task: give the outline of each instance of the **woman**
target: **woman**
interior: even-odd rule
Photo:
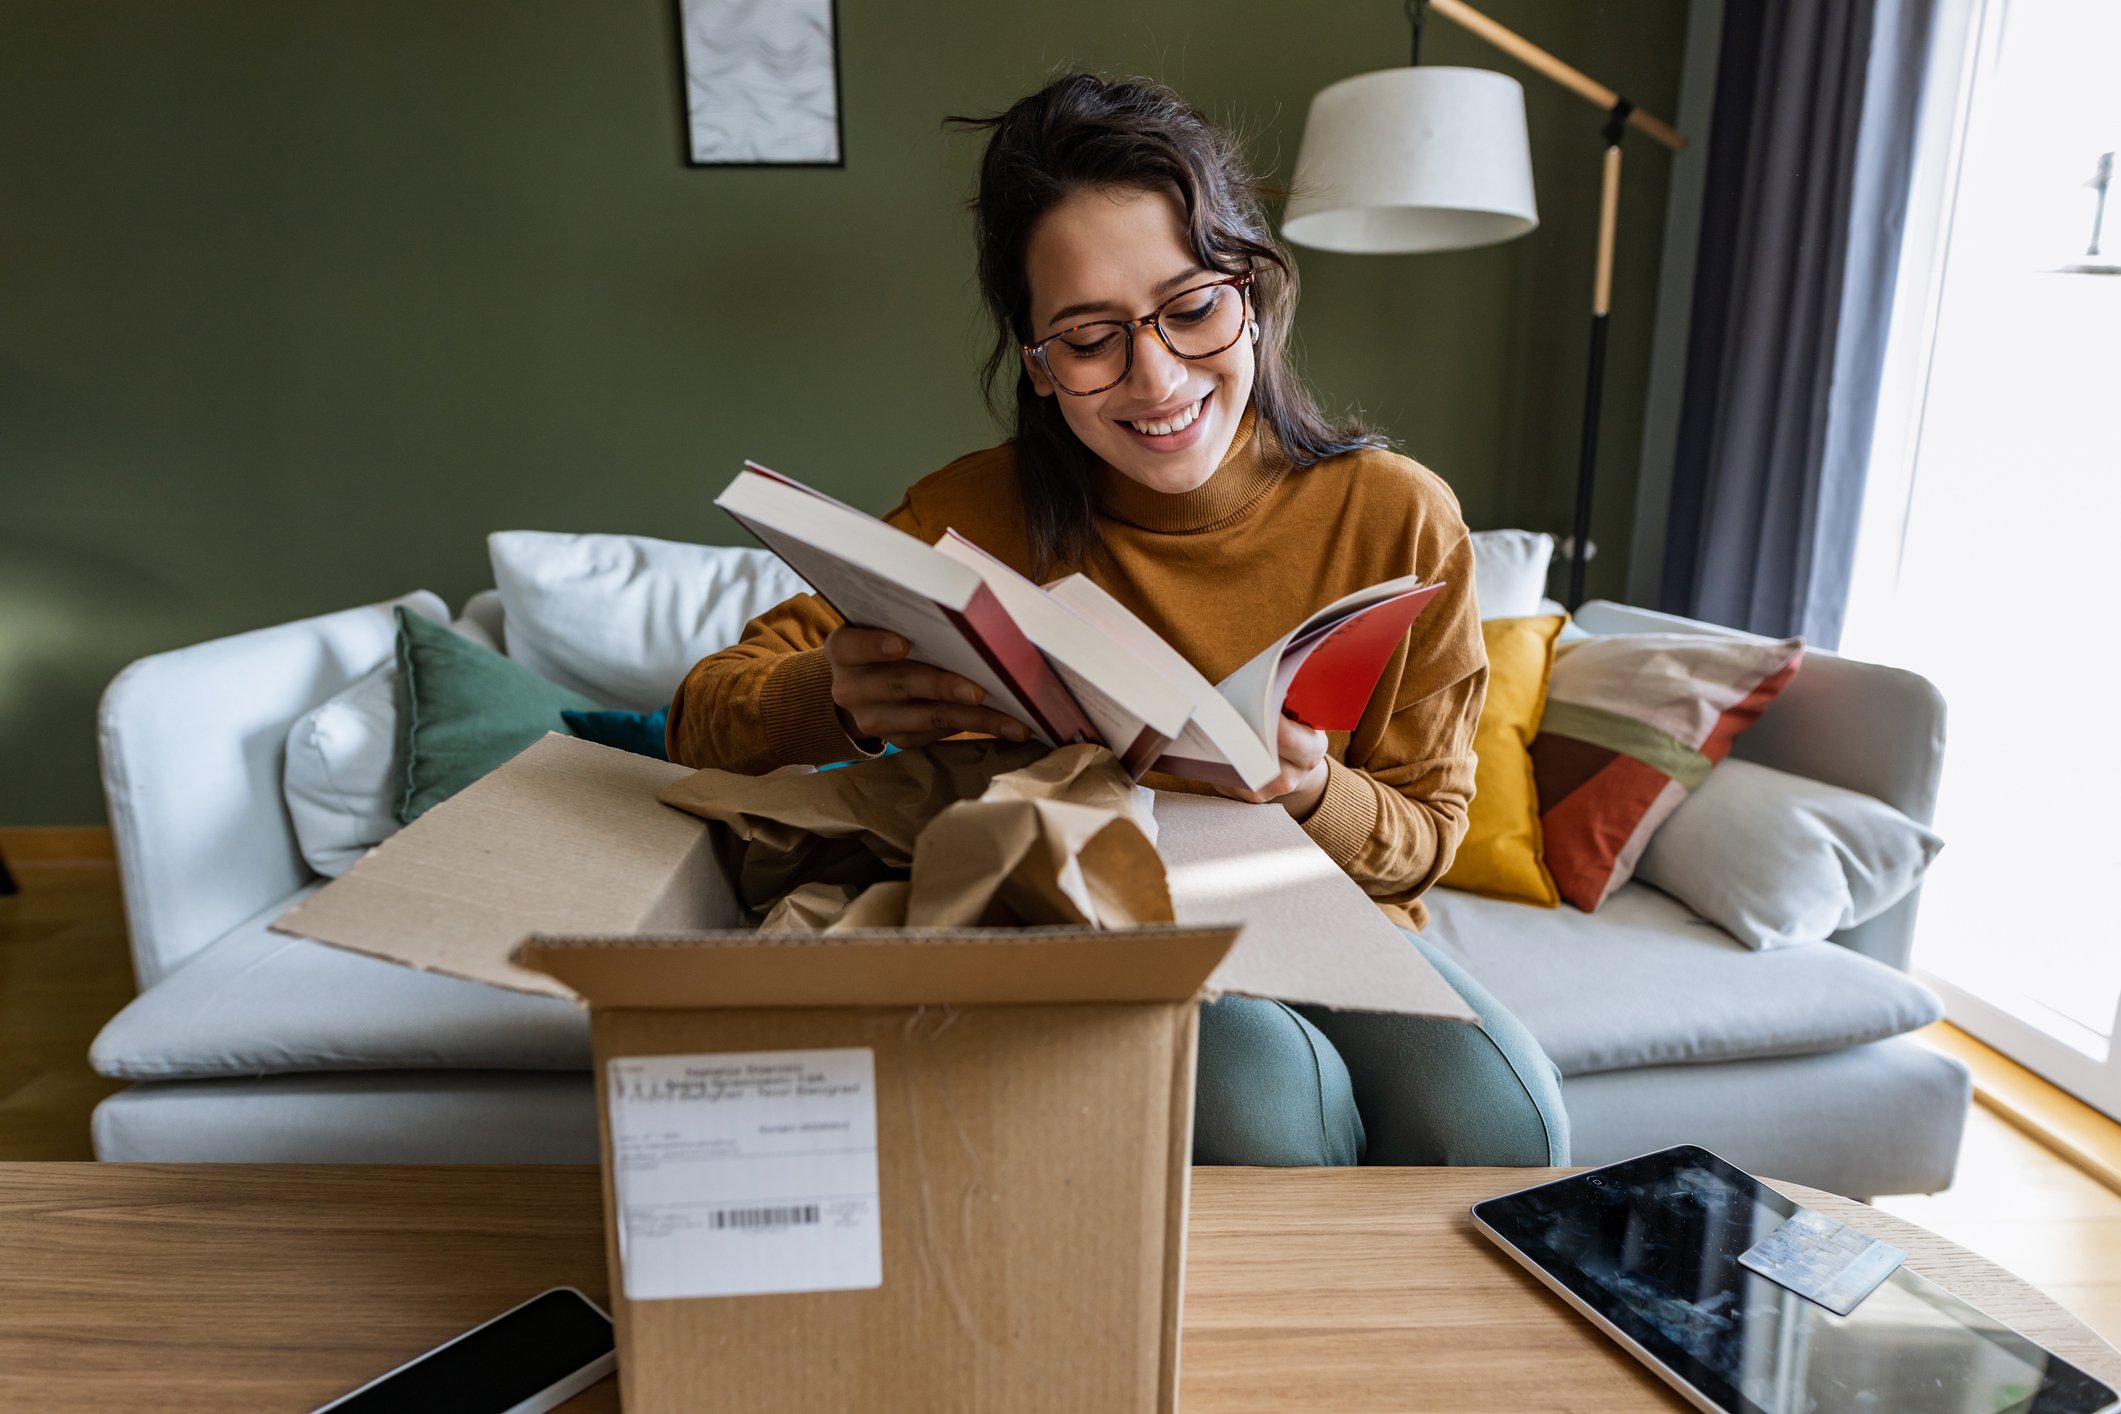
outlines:
[[[1444,873],[1464,832],[1474,773],[1473,735],[1487,680],[1468,533],[1442,480],[1360,429],[1327,421],[1293,373],[1287,352],[1295,278],[1226,139],[1163,87],[1070,74],[978,126],[990,131],[976,202],[980,283],[997,331],[986,379],[1015,364],[1014,438],[962,458],[914,485],[886,520],[930,542],[951,527],[1034,579],[1079,569],[1141,616],[1213,681],[1313,610],[1351,591],[1403,574],[1446,583],[1388,667],[1356,731],[1328,735],[1282,720],[1279,777],[1241,799],[1279,805],[1403,926],[1426,921],[1419,895]],[[1456,967],[1416,940],[1483,1018],[1483,1027],[1391,1015],[1295,1011],[1278,1003],[1232,997],[1203,1008],[1195,1150],[1198,1162],[1324,1164],[1371,1162],[1541,1164],[1567,1161],[1557,1075],[1525,1031]],[[1025,740],[1023,725],[984,704],[974,683],[913,661],[894,635],[844,623],[819,599],[802,595],[750,624],[742,642],[697,664],[678,691],[667,726],[672,760],[745,772],[832,762],[972,731]],[[1152,775],[1158,788],[1205,791],[1200,784]]]

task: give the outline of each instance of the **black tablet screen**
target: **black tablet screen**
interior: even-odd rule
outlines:
[[[1739,1257],[1796,1211],[1789,1200],[1702,1149],[1685,1146],[1476,1205],[1481,1220],[1592,1309],[1730,1414],[1925,1414],[1998,1414],[2091,1414],[2114,1400],[2107,1387],[1902,1267],[1844,1318],[1740,1266]]]

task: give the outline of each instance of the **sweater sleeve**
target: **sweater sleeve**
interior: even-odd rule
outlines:
[[[1423,577],[1449,584],[1414,623],[1388,710],[1376,702],[1348,743],[1345,760],[1329,758],[1327,789],[1303,827],[1328,855],[1380,903],[1406,908],[1419,926],[1427,917],[1417,898],[1448,870],[1466,830],[1475,774],[1474,735],[1487,687],[1488,668],[1474,591],[1472,543],[1462,530],[1437,570]]]
[[[794,597],[749,622],[739,643],[699,661],[687,674],[671,702],[666,729],[666,750],[671,761],[688,766],[757,774],[794,764],[823,765],[873,754],[876,747],[857,744],[843,727],[831,696],[832,677],[824,639],[844,621],[825,601],[812,593]],[[884,520],[927,541],[909,501],[904,500]]]

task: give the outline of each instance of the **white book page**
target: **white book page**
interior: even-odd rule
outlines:
[[[853,624],[886,629],[902,635],[912,647],[910,657],[977,682],[987,694],[985,704],[1022,722],[1036,739],[1053,746],[1036,719],[943,610],[963,611],[982,582],[979,576],[894,527],[828,499],[754,472],[745,472],[715,502],[739,520]]]
[[[1253,730],[1226,697],[1180,653],[1107,592],[1082,575],[1074,573],[1045,588],[1048,599],[1061,604],[1116,641],[1178,688],[1192,704],[1192,716],[1166,752],[1170,756],[1228,764],[1253,789],[1271,779],[1280,771],[1278,752],[1270,739]]]
[[[1216,686],[1217,693],[1231,705],[1248,730],[1262,741],[1278,739],[1278,730],[1274,725],[1280,697],[1286,693],[1286,682],[1276,683],[1276,671],[1288,642],[1284,639],[1271,644]]]
[[[1314,612],[1289,632],[1281,641],[1286,644],[1325,632],[1364,608],[1427,587],[1417,575],[1407,575],[1376,583],[1342,597]]]

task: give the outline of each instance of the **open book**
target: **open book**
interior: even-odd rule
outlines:
[[[1285,712],[1307,726],[1326,731],[1352,731],[1413,620],[1444,586],[1402,577],[1371,586],[1312,613],[1219,684],[1211,683],[1171,645],[1112,596],[1079,573],[1041,587],[951,530],[934,546],[788,478],[749,462],[716,501],[807,581],[847,622],[895,631],[912,646],[911,656],[977,682],[988,705],[1016,717],[1049,745],[1086,741],[1106,745],[1138,776],[1151,768],[1211,783],[1254,790],[1279,774],[1278,720]]]

